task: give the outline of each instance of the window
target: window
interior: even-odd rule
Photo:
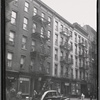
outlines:
[[[45,14],[43,13],[41,13],[41,17],[42,17],[41,19],[43,22]]]
[[[27,2],[25,2],[25,6],[24,11],[27,12],[28,12],[29,8],[29,3]]]
[[[65,28],[65,31],[68,35],[68,28]]]
[[[35,51],[35,42],[36,41],[32,40],[32,45],[31,43],[32,49],[32,51]]]
[[[77,66],[77,60],[78,60],[76,56],[75,58],[76,64],[76,68]]]
[[[27,38],[28,37],[24,36],[22,38],[22,49],[26,49],[26,46]]]
[[[16,32],[10,31],[9,36],[9,41],[13,43],[14,43],[15,33]]]
[[[82,72],[80,70],[80,79],[82,79]]]
[[[58,31],[58,23],[59,22],[55,21],[55,30]]]
[[[77,45],[75,43],[75,54],[77,54]]]
[[[50,64],[51,63],[47,62],[47,72],[49,75],[50,71]]]
[[[34,63],[33,59],[32,61],[31,59],[30,66],[33,67]]]
[[[49,16],[48,19],[49,24],[48,24],[50,27],[51,23],[51,18]]]
[[[25,62],[25,58],[27,58],[23,55],[21,55],[20,64],[20,69],[21,67],[22,69]]]
[[[21,93],[27,95],[28,95],[30,90],[30,80],[27,78],[19,78],[19,91],[23,92]]]
[[[57,74],[58,70],[58,66],[59,65],[55,64],[55,76],[57,76],[58,72]]]
[[[77,42],[77,34],[75,32],[75,42]]]
[[[87,41],[85,39],[85,45],[87,48]]]
[[[39,36],[44,37],[44,29],[45,28],[41,27],[41,35]]]
[[[71,76],[73,79],[73,69],[71,69]]]
[[[7,67],[12,67],[12,63],[13,53],[9,52],[7,54]]]
[[[23,23],[23,29],[26,30],[27,30],[28,24],[28,19],[26,18],[24,18]]]
[[[58,36],[59,35],[55,34],[55,45],[58,45]]]
[[[61,57],[63,57],[63,51],[61,51]]]
[[[81,67],[81,59],[79,59],[79,67]]]
[[[72,40],[72,31],[69,31],[69,33],[71,37]]]
[[[66,77],[68,77],[68,68],[66,66]]]
[[[18,5],[18,0],[14,0],[14,5],[18,6],[16,5]]]
[[[73,49],[73,44],[74,43],[70,42],[71,48],[72,51]]]
[[[16,14],[18,14],[14,11],[12,11],[11,18],[11,24],[16,24]]]
[[[33,10],[33,16],[35,16],[36,15],[38,11],[37,8],[34,7]]]
[[[63,66],[61,66],[61,76],[63,76]]]
[[[32,32],[35,33],[36,31],[36,29],[37,27],[35,23],[33,23],[33,25]]]
[[[61,44],[63,44],[63,40],[64,40],[62,36],[61,38]]]
[[[63,30],[63,25],[61,25],[61,33]]]
[[[79,35],[79,44],[81,41],[81,37]]]
[[[58,60],[58,49],[55,49],[55,60]]]
[[[48,31],[48,37],[50,41],[51,31]]]
[[[76,79],[78,79],[78,70],[76,68],[75,72],[76,70]]]

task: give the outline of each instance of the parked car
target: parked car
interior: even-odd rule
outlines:
[[[55,90],[49,90],[45,92],[44,92],[40,99],[41,100],[70,100],[70,99],[61,95]]]

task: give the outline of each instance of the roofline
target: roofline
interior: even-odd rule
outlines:
[[[75,26],[77,25],[77,26],[87,34],[86,36],[88,36],[88,33],[86,30],[77,23],[73,23],[74,28],[76,28],[78,30]],[[80,29],[79,31],[81,32]]]
[[[47,9],[54,15],[56,16],[67,24],[71,27],[74,28],[73,24],[72,24],[68,21],[55,11],[43,2],[40,0],[33,0],[35,1]]]

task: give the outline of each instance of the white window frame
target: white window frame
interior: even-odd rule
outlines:
[[[34,40],[32,40],[32,45],[31,43],[32,49],[32,51],[35,51],[35,45],[36,45]]]
[[[38,10],[35,6],[33,9],[33,16],[37,15],[38,11]]]
[[[55,30],[58,31],[58,23],[59,22],[55,21]]]
[[[51,31],[49,29],[48,31],[48,35],[49,41],[51,36]]]
[[[41,27],[41,35],[40,35],[43,39],[44,35],[44,29],[45,28]]]
[[[25,1],[25,4],[24,11],[27,12],[29,11],[29,3]]]
[[[15,11],[12,11],[11,16],[11,24],[15,24],[14,25],[16,24],[16,20],[17,14]]]
[[[34,22],[33,25],[32,32],[35,33],[36,31],[37,26]]]
[[[26,30],[27,30],[28,26],[28,18],[24,17],[23,24],[23,29]]]
[[[27,45],[26,46],[27,41],[27,37],[25,36],[23,36],[22,39],[22,49],[26,49]]]
[[[13,43],[14,43],[15,36],[15,32],[11,31],[9,33],[9,41]]]
[[[8,52],[7,55],[7,67],[10,67],[11,69],[12,65],[13,53],[12,52]]]
[[[41,20],[44,21],[44,19],[45,15],[42,11],[41,16],[42,17]]]
[[[48,19],[49,24],[48,24],[50,27],[51,23],[51,18],[49,16]]]

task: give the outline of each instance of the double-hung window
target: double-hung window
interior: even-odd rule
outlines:
[[[9,52],[7,54],[7,67],[12,67],[12,65],[13,53]]]
[[[32,40],[32,51],[35,51],[35,42],[36,41]]]
[[[24,17],[23,24],[23,29],[26,30],[27,30],[28,26],[28,19]]]
[[[43,13],[41,13],[41,18],[42,16],[41,20],[44,21],[44,18],[45,14]]]
[[[36,31],[36,29],[37,27],[35,23],[33,23],[33,25],[32,32],[35,33]]]
[[[33,16],[37,15],[38,10],[37,9],[35,6],[33,9]]]
[[[12,11],[11,16],[11,24],[15,24],[14,25],[16,24],[16,19],[17,13],[14,11]]]
[[[52,31],[48,31],[48,38],[50,41],[51,32]]]
[[[21,67],[22,69],[25,62],[25,58],[27,58],[23,55],[21,55],[20,64],[20,69]]]
[[[40,35],[43,39],[44,35],[44,29],[45,28],[41,27],[41,35]]]
[[[24,36],[22,38],[22,49],[26,49],[26,48],[27,44],[26,46],[27,38],[28,37]]]
[[[16,32],[10,31],[9,36],[9,41],[12,43],[14,43],[15,33]]]
[[[48,19],[49,24],[48,24],[50,27],[51,23],[51,18],[49,16]]]
[[[25,6],[24,11],[27,12],[29,11],[29,3],[27,2],[25,2]]]

